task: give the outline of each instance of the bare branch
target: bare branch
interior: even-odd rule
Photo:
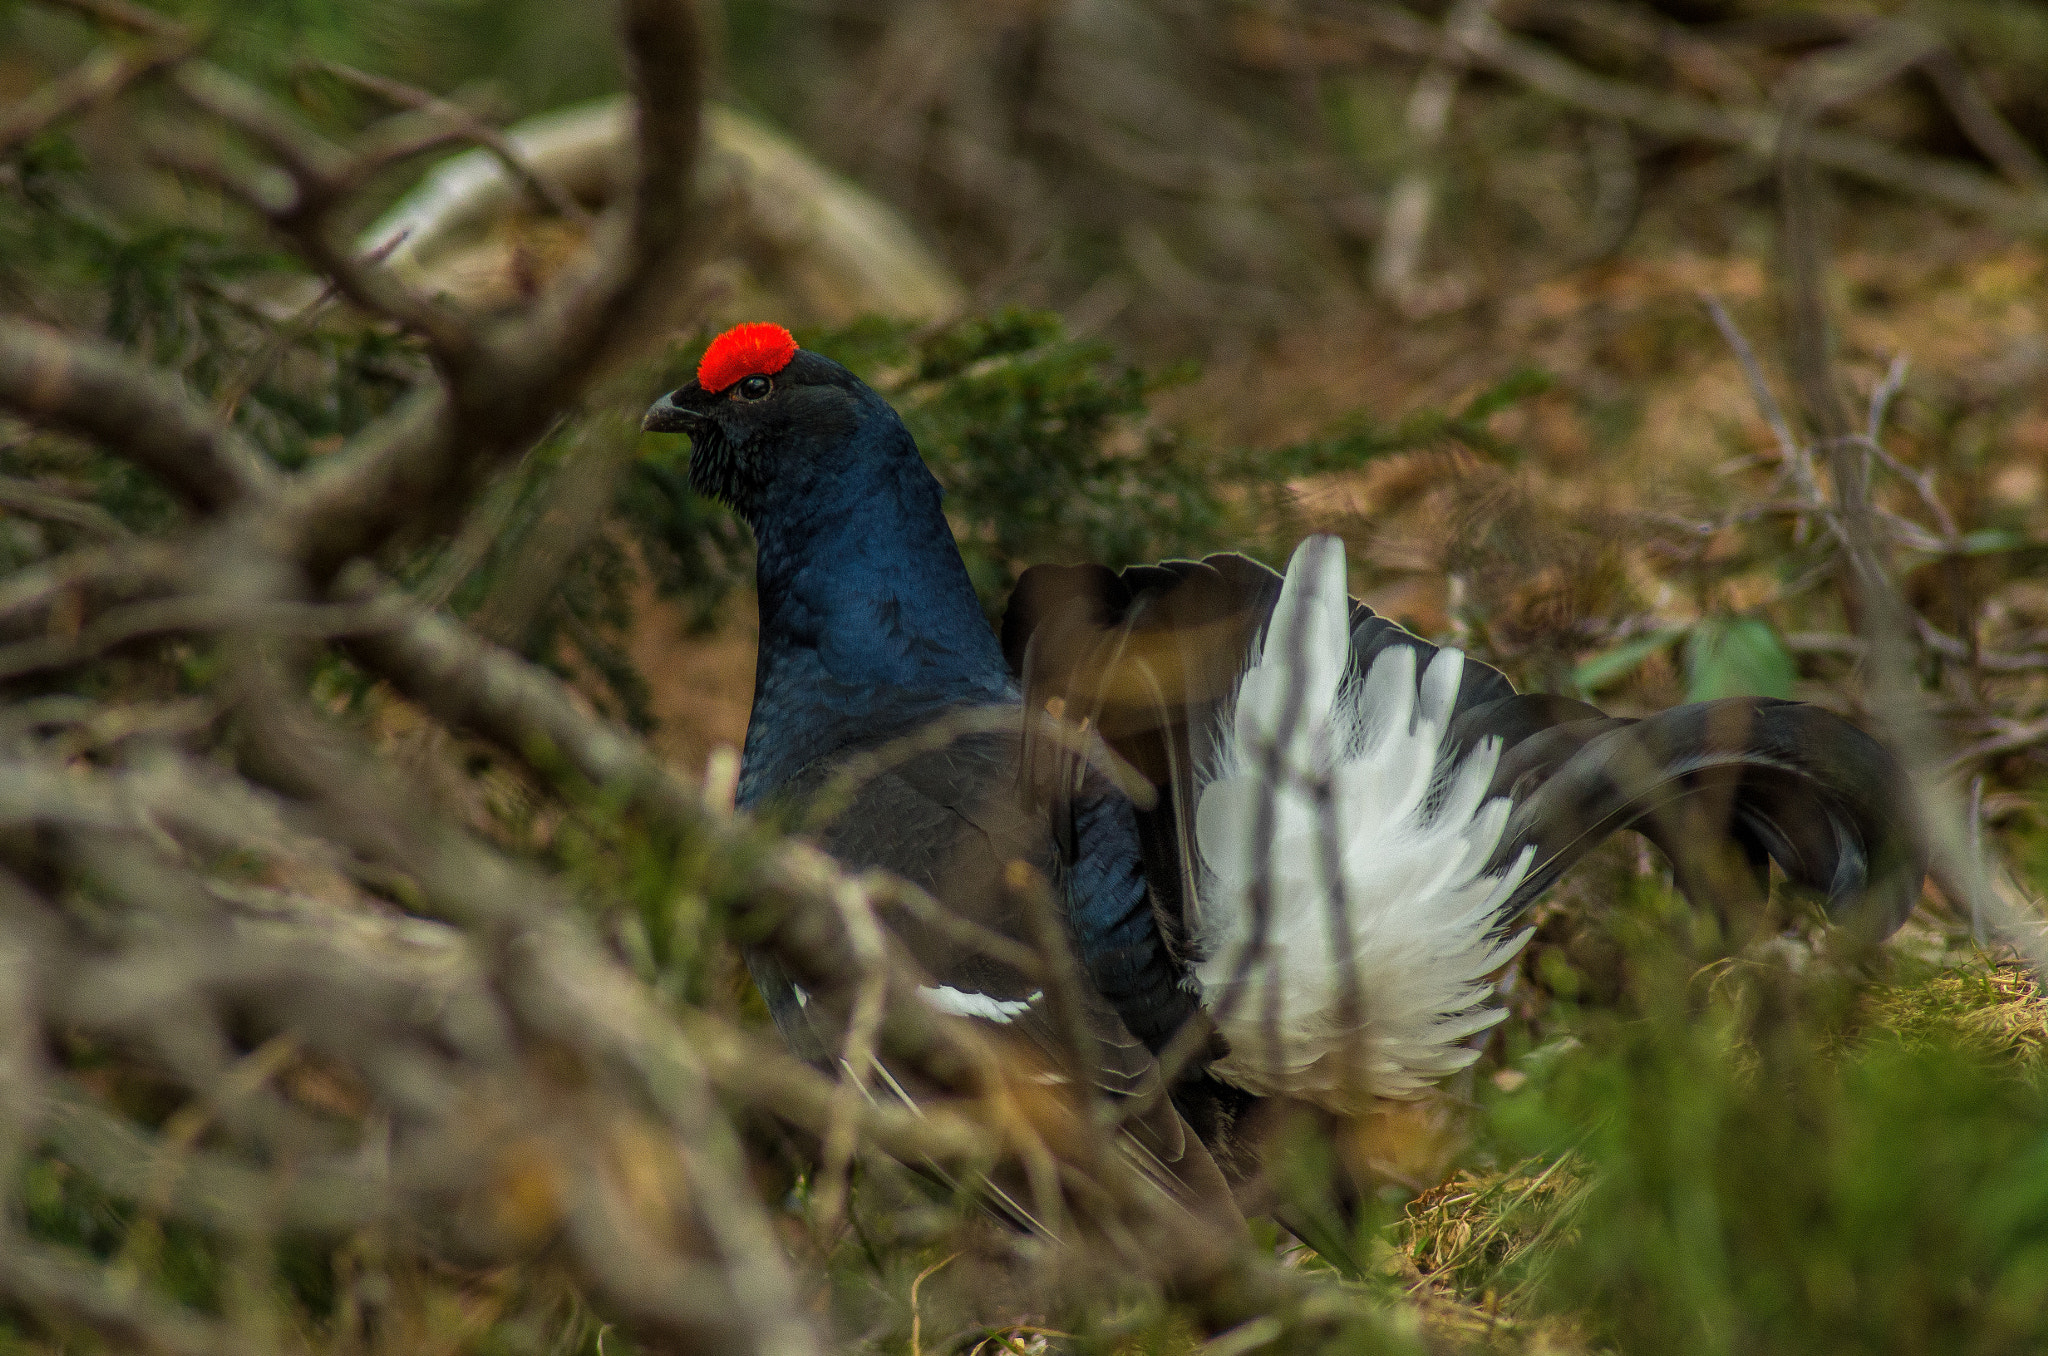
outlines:
[[[650,1212],[648,1202],[628,1198],[619,1184],[580,1155],[567,1159],[575,1172],[563,1221],[568,1242],[611,1303],[634,1317],[636,1326],[660,1335],[677,1350],[728,1351],[750,1349],[758,1352],[814,1349],[803,1335],[788,1346],[758,1340],[762,1333],[749,1333],[746,1320],[757,1311],[755,1306],[741,1303],[734,1277],[716,1277],[688,1264],[650,1230],[643,1217]],[[781,1324],[801,1325],[797,1314],[783,1313]]]
[[[847,1116],[859,1141],[907,1163],[927,1161],[946,1166],[987,1165],[1000,1155],[1000,1140],[986,1128],[941,1102],[910,1109],[863,1099],[849,1111],[839,1111],[836,1084],[782,1050],[731,1026],[697,1013],[683,1017],[684,1038],[705,1062],[710,1075],[724,1096],[800,1127],[824,1141],[835,1114]]]
[[[0,1237],[0,1291],[29,1311],[82,1322],[127,1349],[162,1353],[166,1356],[271,1356],[272,1348],[253,1342],[235,1327],[166,1303],[132,1285],[115,1287],[104,1270],[91,1267],[23,1237],[10,1225]]]
[[[48,490],[32,482],[12,477],[0,476],[0,507],[26,516],[64,524],[102,538],[124,538],[130,535],[127,528],[111,515],[96,505]]]
[[[847,880],[831,895],[856,963],[854,995],[838,1057],[838,1077],[827,1120],[817,1189],[819,1228],[827,1233],[837,1230],[842,1218],[849,1166],[857,1148],[856,1119],[877,1064],[877,1040],[888,990],[888,948],[872,901],[854,880]]]
[[[552,385],[570,378],[580,379],[622,343],[640,339],[649,325],[671,313],[677,302],[701,127],[701,63],[698,31],[688,7],[675,0],[626,0],[624,17],[630,82],[636,103],[637,156],[630,217],[621,230],[600,232],[601,246],[587,269],[570,271],[543,296],[532,318],[502,338],[498,350],[508,374],[537,370]]]
[[[2048,164],[1991,102],[1980,85],[1952,50],[1944,49],[1926,63],[1926,70],[1963,132],[2016,187],[2033,194],[2048,195]]]
[[[1930,852],[1930,875],[1951,898],[1966,902],[1972,917],[1986,920],[2025,957],[2037,976],[2048,976],[2048,930],[2005,873],[1987,861],[1970,835],[1954,792],[1938,775],[1944,759],[1913,668],[1914,628],[1925,623],[1906,606],[1884,561],[1865,474],[1864,438],[1855,436],[1833,372],[1823,274],[1826,259],[1812,123],[1824,109],[1890,78],[1913,48],[1913,35],[1880,31],[1867,40],[1809,58],[1788,78],[1779,170],[1787,365],[1832,463],[1835,505],[1831,514],[1851,565],[1840,578],[1845,604],[1867,646],[1864,663],[1871,708],[1883,735],[1905,766],[1916,829]]]
[[[271,201],[262,196],[238,193],[248,205],[264,214],[291,239],[312,266],[329,276],[345,295],[373,314],[387,317],[425,336],[445,363],[461,362],[470,351],[471,331],[454,312],[439,300],[418,296],[378,262],[359,256],[338,232],[332,216],[341,198],[387,159],[366,162],[303,125],[290,111],[259,89],[212,64],[197,62],[180,66],[175,75],[177,87],[194,104],[257,143],[277,159],[297,190],[288,203]],[[220,174],[215,180],[232,191],[238,186],[236,175]]]
[[[862,878],[863,888],[878,907],[898,910],[968,951],[977,952],[1034,979],[1041,978],[1042,960],[1039,952],[987,927],[956,914],[915,886],[880,872],[867,872]]]
[[[1436,299],[1417,286],[1417,272],[1434,210],[1436,186],[1430,162],[1436,158],[1466,66],[1460,51],[1481,23],[1489,20],[1495,0],[1458,0],[1442,23],[1449,38],[1445,54],[1433,58],[1417,79],[1407,107],[1408,154],[1416,161],[1395,184],[1372,261],[1372,278],[1375,288],[1410,311],[1428,310]]]
[[[1780,245],[1781,265],[1787,274],[1784,295],[1788,369],[1812,424],[1830,455],[1845,513],[1852,519],[1869,513],[1861,466],[1852,464],[1842,444],[1855,429],[1833,380],[1830,326],[1821,287],[1821,225],[1815,216],[1821,199],[1811,178],[1820,162],[1813,152],[1819,118],[1832,108],[1857,100],[1926,58],[1939,44],[1928,31],[1909,25],[1877,25],[1861,39],[1808,59],[1786,79],[1776,152],[1784,226]]]
[[[0,681],[43,670],[74,667],[119,646],[150,637],[176,633],[237,629],[261,630],[272,634],[327,638],[344,637],[394,624],[398,617],[392,609],[374,604],[354,607],[295,603],[267,603],[199,596],[140,602],[96,617],[73,637],[47,637],[0,647]]]
[[[51,4],[59,5],[116,28],[144,35],[162,38],[182,38],[185,33],[184,27],[161,13],[130,0],[47,0]]]
[[[12,318],[0,317],[0,404],[28,421],[80,436],[154,474],[189,507],[207,514],[273,494],[281,479],[262,456],[172,376],[139,364],[116,348]]]
[[[1783,462],[1787,467],[1804,468],[1804,460],[1800,447],[1771,388],[1752,347],[1718,297],[1703,291],[1698,295],[1740,365],[1754,401],[1774,436]],[[1812,492],[1810,468],[1800,486],[1802,491]]]
[[[843,812],[859,788],[876,777],[924,753],[941,750],[973,734],[1015,734],[1021,718],[1009,707],[959,707],[875,748],[849,756],[808,801],[803,822],[806,828],[816,828]],[[1151,808],[1157,793],[1151,783],[1095,733],[1042,710],[1022,717],[1035,724],[1037,737],[1070,754],[1143,809]]]
[[[20,1169],[41,1118],[46,1072],[39,992],[46,980],[49,919],[27,888],[9,872],[0,868],[0,1173],[9,1181],[19,1180]]]
[[[1537,16],[1551,24],[1563,23],[1597,36],[1604,44],[1619,43],[1654,56],[1680,71],[1686,83],[1706,83],[1721,101],[1731,103],[1755,102],[1763,93],[1754,76],[1736,56],[1682,20],[1655,9],[1640,7],[1625,0],[1525,0],[1512,11],[1519,20]]]
[[[638,114],[638,175],[628,220],[603,222],[589,261],[558,278],[526,317],[512,321],[453,367],[450,399],[419,398],[372,436],[307,479],[279,526],[300,544],[295,552],[319,580],[407,524],[444,527],[487,475],[523,453],[608,358],[645,339],[683,297],[680,277],[699,130],[700,77],[697,27],[690,7],[681,0],[630,0],[625,6],[626,47]]]
[[[1828,653],[1860,657],[1868,652],[1867,642],[1861,636],[1814,632],[1790,632],[1784,638],[1788,648],[1797,653]],[[1990,672],[2024,673],[2048,670],[2048,652],[2010,652],[1980,651],[1973,657],[1978,666]],[[1973,658],[1968,642],[1941,631],[1916,616],[1916,635],[1921,644],[1934,653],[1950,659],[1969,660]]]
[[[1998,732],[1965,747],[1952,756],[1947,765],[1950,770],[1966,767],[1982,759],[2002,756],[2030,749],[2048,743],[2048,719],[2026,722],[2001,721]]]
[[[466,145],[474,141],[466,119],[442,111],[409,111],[389,116],[356,138],[349,167],[339,186],[345,191],[355,191],[368,183],[376,175],[407,160],[446,147]]]
[[[595,787],[622,790],[679,824],[693,825],[706,814],[693,788],[645,752],[644,745],[584,711],[559,678],[488,642],[446,616],[421,610],[395,591],[385,591],[367,572],[344,578],[340,593],[353,600],[379,599],[408,611],[403,625],[358,640],[354,648],[360,657],[451,728],[470,728],[541,767],[565,762]]]
[[[1071,1087],[1090,1087],[1101,1059],[1098,1044],[1089,1027],[1086,1010],[1087,984],[1069,940],[1066,921],[1047,881],[1026,863],[1014,860],[1006,869],[1003,889],[1020,905],[1036,955],[1035,970],[1045,996],[1049,1015],[1060,1038],[1060,1051]],[[1085,1144],[1091,1159],[1082,1166],[1095,1168],[1103,1150],[1092,1133]]]
[[[304,191],[324,196],[344,178],[351,158],[346,150],[306,126],[266,94],[240,78],[210,63],[199,62],[183,67],[174,78],[178,91],[202,110],[249,137],[276,158]]]
[[[292,347],[303,341],[315,323],[339,295],[339,286],[330,279],[316,297],[306,303],[282,323],[272,322],[266,342],[244,362],[236,375],[223,383],[215,401],[223,418],[231,419],[244,399]],[[365,255],[366,263],[380,263],[400,241],[395,237],[391,242]]]
[[[175,545],[157,540],[132,539],[77,551],[25,567],[0,580],[0,635],[23,635],[35,630],[39,621],[46,632],[76,631],[86,612],[109,603],[169,592],[188,577],[190,563]]]
[[[279,501],[277,530],[298,558],[319,573],[331,571],[371,549],[412,519],[432,519],[466,498],[450,480],[463,447],[472,446],[444,387],[434,384],[416,390],[349,441],[348,446],[297,477]]]
[[[1507,76],[1562,105],[1598,117],[1622,121],[1675,140],[1707,142],[1745,151],[1759,159],[1769,159],[1780,138],[1779,115],[1765,110],[1728,108],[1639,86],[1586,71],[1536,43],[1514,36],[1491,22],[1459,45],[1470,64]],[[1807,151],[1815,164],[1911,197],[1924,198],[1985,217],[2011,229],[2033,231],[2048,225],[2048,195],[2022,193],[1956,162],[1907,153],[1855,134],[1826,129],[1813,132]],[[1347,4],[1328,13],[1336,24],[1359,23],[1371,40],[1413,57],[1431,58],[1443,51],[1447,37],[1412,13],[1390,4]]]
[[[559,680],[438,615],[417,613],[407,624],[358,639],[354,648],[364,661],[450,726],[472,728],[543,767],[562,759],[593,785],[618,791],[680,831],[709,836],[749,863],[733,894],[746,902],[749,930],[760,932],[809,991],[830,995],[846,990],[863,971],[836,900],[847,880],[828,857],[798,843],[763,851],[750,824],[713,815],[695,790],[646,753],[644,746],[583,711]],[[923,1068],[938,1084],[976,1096],[995,1083],[990,1055],[966,1024],[946,1018],[913,998],[914,983],[890,984],[885,1043]],[[375,586],[361,579],[350,581],[359,597]],[[912,887],[891,882],[897,900]]]
[[[234,1232],[255,1220],[271,1219],[298,1227],[326,1231],[358,1227],[390,1212],[387,1194],[361,1165],[338,1158],[297,1164],[288,1185],[264,1171],[213,1153],[186,1152],[171,1190],[174,1213],[204,1227]],[[121,1195],[139,1199],[162,1187],[155,1165],[162,1151],[159,1138],[102,1109],[74,1090],[54,1096],[44,1121],[44,1134],[57,1150]]]
[[[542,203],[567,220],[587,223],[590,214],[566,188],[538,171],[503,132],[452,101],[379,74],[364,71],[338,62],[320,61],[316,67],[374,93],[398,106],[433,115],[436,119],[452,125],[461,137],[485,148]]]
[[[0,111],[0,155],[4,155],[61,121],[84,112],[112,98],[144,78],[183,58],[190,51],[190,43],[181,37],[126,51],[103,47],[70,72],[46,84],[11,107]]]

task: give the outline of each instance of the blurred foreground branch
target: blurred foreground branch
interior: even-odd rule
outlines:
[[[1052,1253],[1012,1235],[1016,1255],[1057,1273],[1102,1248],[1133,1287],[1180,1303],[1205,1331],[1275,1314],[1320,1330],[1352,1311],[1274,1267],[1108,1145],[1115,1117],[1088,1092],[1051,1093],[971,1023],[936,1010],[876,916],[885,907],[950,921],[903,881],[844,874],[826,856],[735,815],[715,790],[688,785],[554,676],[389,582],[422,547],[489,515],[482,493],[579,402],[613,400],[605,379],[678,317],[695,237],[701,64],[691,7],[676,0],[627,0],[620,9],[631,104],[607,114],[632,166],[583,250],[515,312],[472,311],[344,233],[362,186],[402,158],[451,142],[481,142],[502,172],[566,214],[584,210],[515,142],[438,97],[350,68],[329,73],[398,107],[349,138],[314,129],[290,103],[200,57],[186,28],[114,0],[79,0],[75,9],[175,48],[160,91],[191,114],[149,129],[144,154],[252,216],[319,284],[218,398],[129,349],[0,316],[0,408],[46,438],[85,441],[170,501],[152,536],[10,492],[81,539],[0,581],[0,1092],[0,1168],[13,1180],[41,1165],[114,1202],[125,1227],[116,1253],[52,1249],[17,1228],[0,1233],[0,1297],[57,1333],[89,1328],[113,1343],[172,1352],[284,1350],[276,1259],[309,1240],[345,1239],[367,1273],[349,1312],[369,1313],[409,1265],[494,1268],[545,1254],[644,1349],[804,1354],[826,1341],[783,1220],[763,1199],[754,1136],[785,1133],[825,1150],[819,1217],[833,1231],[850,1171],[896,1163],[968,1193],[1020,1183],[1040,1219],[1064,1222]],[[835,1078],[769,1048],[723,1003],[676,1001],[594,922],[566,850],[460,813],[396,767],[336,684],[424,713],[444,731],[507,752],[550,811],[631,854],[690,862],[658,907],[707,901],[706,938],[729,932],[765,948],[818,1005],[858,1020]],[[400,351],[401,387],[356,430],[289,467],[252,436],[245,399],[334,295]],[[613,496],[600,467],[578,464],[576,537],[517,577],[550,587]],[[164,1293],[156,1258],[188,1242],[219,1262],[204,1291]],[[1047,915],[1033,967],[1068,965]],[[348,1350],[375,1345],[367,1327],[334,1335]],[[950,920],[966,944],[1000,943]]]

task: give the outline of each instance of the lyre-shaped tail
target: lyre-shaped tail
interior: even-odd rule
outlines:
[[[1883,747],[1837,715],[1806,705],[1750,697],[1686,706],[1640,720],[1616,719],[1572,698],[1518,693],[1496,669],[1418,638],[1345,596],[1342,546],[1332,539],[1310,539],[1284,576],[1236,555],[1131,568],[1043,567],[1027,572],[1005,621],[1004,643],[1034,705],[1056,697],[1160,789],[1158,803],[1138,815],[1153,912],[1175,962],[1226,1040],[1213,1072],[1245,1088],[1350,1104],[1361,1087],[1381,1096],[1410,1092],[1473,1058],[1466,1039],[1499,1018],[1487,1001],[1491,976],[1521,945],[1515,921],[1561,875],[1616,829],[1639,830],[1669,857],[1678,883],[1696,903],[1734,917],[1763,898],[1773,860],[1793,884],[1819,892],[1832,915],[1880,936],[1897,927],[1917,897],[1924,866],[1902,809],[1903,772]]]

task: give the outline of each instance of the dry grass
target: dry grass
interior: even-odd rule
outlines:
[[[1907,1041],[1938,1047],[1959,1047],[2010,1060],[2033,1075],[2039,1072],[2048,1049],[2048,998],[2044,998],[2038,978],[2023,966],[1979,954],[1966,959],[1957,968],[1938,971],[1914,983],[1877,990],[1867,999],[1868,1021],[1876,1028]]]

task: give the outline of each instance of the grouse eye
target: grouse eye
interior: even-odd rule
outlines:
[[[747,401],[756,401],[766,398],[772,390],[773,384],[768,376],[756,373],[743,378],[735,387],[735,398]]]

